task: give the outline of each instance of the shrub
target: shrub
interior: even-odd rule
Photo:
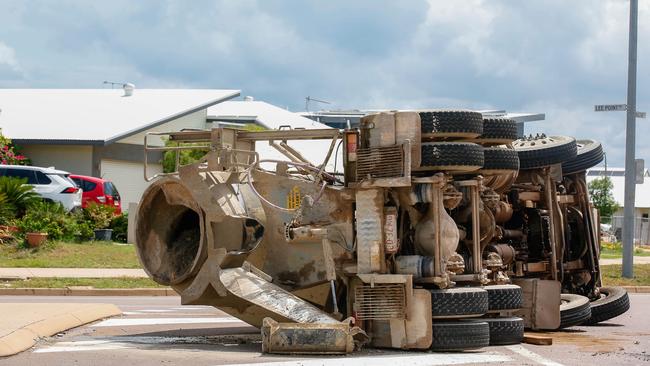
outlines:
[[[90,240],[94,238],[94,229],[93,225],[86,217],[83,211],[77,211],[70,214],[71,218],[71,230],[74,234],[74,239],[81,241],[85,241]]]
[[[601,248],[612,250],[619,250],[622,248],[621,243],[617,243],[605,242],[604,241],[599,244],[601,244]]]
[[[115,212],[115,208],[111,206],[103,205],[99,204],[92,202],[94,203],[90,203],[84,211],[86,219],[92,224],[93,229],[104,229],[109,228]]]
[[[11,221],[15,218],[15,211],[12,205],[9,204],[7,197],[5,193],[0,192],[0,225],[9,225]]]
[[[110,227],[113,231],[112,236],[113,241],[125,243],[127,242],[128,228],[128,213],[124,213],[124,214],[114,217],[110,223]]]
[[[14,226],[14,214],[12,210],[5,204],[6,198],[4,195],[0,194],[0,225],[5,226]],[[15,233],[10,229],[6,227],[0,227],[0,244],[3,244],[11,242],[15,239]]]
[[[11,165],[29,165],[30,163],[29,159],[19,153],[17,147],[13,145],[10,139],[0,134],[0,164]]]
[[[48,239],[55,240],[72,240],[77,234],[77,227],[76,222],[72,215],[68,214],[63,206],[59,203],[42,201],[39,201],[30,205],[25,214],[18,222],[18,226],[21,231],[25,233],[32,232],[43,232],[48,233]]]
[[[27,207],[41,200],[41,198],[33,189],[31,185],[26,184],[27,180],[13,177],[0,177],[0,195],[5,196],[5,204],[4,206],[9,207],[9,210],[13,210],[15,216],[22,217],[25,213]]]

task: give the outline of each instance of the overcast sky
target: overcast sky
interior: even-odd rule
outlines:
[[[594,113],[593,104],[626,103],[628,2],[623,0],[433,1],[246,1],[144,1],[0,0],[0,88],[101,88],[103,80],[134,82],[139,88],[236,88],[244,94],[293,110],[303,110],[306,95],[332,102],[331,108],[429,108],[456,107],[546,113],[547,121],[528,124],[527,131],[600,139],[605,146],[610,166],[623,166],[625,112]],[[639,1],[638,110],[650,112],[650,1]],[[637,156],[650,160],[650,119],[638,119]]]

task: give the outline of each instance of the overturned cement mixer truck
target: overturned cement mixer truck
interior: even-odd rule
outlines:
[[[517,123],[507,118],[483,118],[481,113],[463,110],[387,111],[368,115],[356,129],[293,129],[254,132],[227,128],[162,133],[177,146],[153,147],[145,140],[145,150],[205,149],[206,155],[196,163],[178,166],[176,172],[147,177],[152,183],[144,193],[137,213],[137,250],[142,265],[152,279],[179,292],[183,304],[211,305],[262,330],[262,350],[273,353],[348,353],[363,346],[405,349],[462,350],[521,342],[524,329],[553,329],[600,322],[624,313],[630,306],[624,289],[601,287],[599,263],[599,218],[588,197],[585,171],[603,160],[601,143],[561,136],[536,135],[517,139]],[[292,143],[302,140],[327,140],[321,161],[309,161]],[[256,151],[256,143],[269,144],[287,159],[268,159]],[[339,171],[326,169],[340,158]]]

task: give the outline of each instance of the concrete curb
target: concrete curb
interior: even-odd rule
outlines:
[[[650,293],[650,286],[622,286],[623,288],[627,290],[628,293]]]
[[[48,337],[66,330],[76,327],[101,319],[123,314],[114,304],[83,304],[82,308],[31,323],[0,338],[0,357],[10,356],[28,349],[34,345],[39,338],[44,337]]]
[[[176,292],[170,288],[143,288],[121,289],[107,289],[85,288],[76,288],[71,287],[67,288],[0,288],[0,295],[9,296],[179,296]]]

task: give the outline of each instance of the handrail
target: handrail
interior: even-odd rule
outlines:
[[[156,151],[166,152],[167,151],[176,151],[176,165],[175,170],[178,170],[180,160],[180,156],[179,152],[185,150],[200,150],[213,151],[212,140],[214,138],[212,130],[185,130],[187,131],[164,132],[149,132],[144,135],[144,177],[145,181],[150,182],[158,177],[172,175],[177,173],[157,173],[150,177],[148,173],[149,169],[148,153]],[[283,130],[260,131],[248,131],[236,130],[236,139],[239,140],[252,142],[257,141],[269,141],[278,140],[284,142],[291,140],[322,140],[320,139],[332,140],[332,144],[325,159],[325,161],[320,167],[316,167],[318,176],[323,175],[325,167],[331,155],[334,145],[338,139],[342,138],[342,134],[340,130],[336,129],[281,129]],[[173,141],[179,144],[184,143],[211,143],[203,145],[183,146],[149,146],[149,140],[150,136],[169,136],[169,141]],[[234,161],[231,163],[236,166],[247,166],[250,164],[245,164]],[[229,151],[240,153],[250,152],[245,150],[237,150],[229,149]]]
[[[194,146],[181,146],[157,147],[149,146],[148,143],[149,136],[158,136],[169,135],[169,133],[157,132],[147,132],[144,137],[144,170],[143,172],[145,181],[149,182],[159,177],[166,176],[175,175],[179,165],[179,160],[180,156],[179,152],[183,150],[194,150],[199,149],[208,151],[212,150],[211,146],[204,145]],[[175,172],[171,173],[157,173],[150,177],[149,178],[148,171],[148,153],[152,151],[176,151],[176,155],[175,162],[176,160]]]

